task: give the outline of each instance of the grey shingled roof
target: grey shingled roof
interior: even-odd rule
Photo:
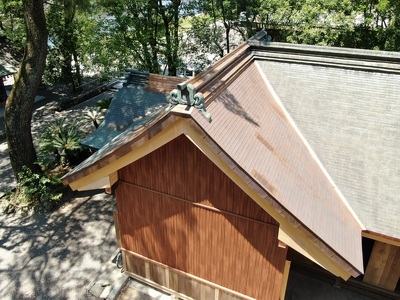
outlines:
[[[16,73],[18,69],[18,63],[14,58],[13,59],[9,53],[2,53],[1,57],[0,58],[0,78],[10,75],[11,75]]]
[[[122,133],[125,132],[129,132],[140,126],[148,120],[153,117],[153,115],[161,109],[164,109],[167,105],[166,95],[161,93],[153,92],[147,90],[143,87],[134,85],[129,85],[122,88],[117,92],[112,101],[104,121],[100,124],[99,128],[90,135],[81,141],[82,144],[96,149],[100,149]]]
[[[274,54],[269,58],[268,52],[257,62],[286,108],[328,172],[367,230],[368,230],[400,239],[400,225],[399,221],[400,207],[399,197],[400,193],[400,82],[400,54],[392,53],[339,49],[340,53],[348,53],[345,57],[334,57],[334,53],[320,53],[325,57],[318,63],[303,61],[309,58],[287,53],[283,56]],[[317,52],[326,48],[313,47],[312,50]],[[285,56],[294,56],[287,60],[276,59]],[[304,46],[289,46],[302,50]],[[389,65],[385,60],[389,61],[395,59]],[[350,57],[355,55],[357,59]]]

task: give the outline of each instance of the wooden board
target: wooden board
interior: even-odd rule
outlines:
[[[364,276],[363,281],[370,284],[375,285],[388,290],[394,291],[399,280],[400,276],[400,247],[384,243],[379,241],[375,241],[375,242],[366,271]]]

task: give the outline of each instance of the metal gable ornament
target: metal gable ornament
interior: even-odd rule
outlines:
[[[206,110],[204,102],[204,98],[203,94],[199,92],[197,94],[195,88],[192,84],[181,83],[177,85],[177,89],[172,90],[169,95],[168,100],[170,104],[165,110],[170,111],[174,107],[179,104],[195,107],[205,119],[209,122],[211,122],[211,116]]]

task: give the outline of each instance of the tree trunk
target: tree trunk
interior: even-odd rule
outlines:
[[[23,58],[17,74],[16,74],[14,86],[6,102],[5,111],[5,119],[6,131],[11,163],[15,177],[19,181],[18,173],[22,171],[22,167],[26,166],[33,171],[37,171],[38,167],[35,163],[37,159],[31,132],[31,122],[34,100],[37,91],[40,85],[46,62],[47,48],[47,31],[43,5],[43,0],[23,0],[23,7],[27,34],[25,50]]]
[[[181,4],[180,0],[173,2],[173,10],[172,15],[173,13],[172,41],[172,57],[174,70],[174,74],[171,76],[176,76],[177,70],[179,66],[179,58],[178,54],[179,44],[179,8]]]
[[[73,91],[75,91],[76,82],[74,82],[74,79],[72,65],[72,57],[75,50],[75,46],[74,39],[75,41],[74,32],[74,20],[75,16],[76,8],[74,1],[70,0],[64,0],[63,6],[64,12],[63,19],[64,17],[64,31],[62,34],[62,52],[63,58],[61,74],[63,82],[68,83],[72,83],[73,87]]]
[[[82,79],[80,65],[78,57],[76,43],[74,42],[73,52],[73,56],[75,65],[75,75],[76,81],[79,87],[80,86],[82,85]]]

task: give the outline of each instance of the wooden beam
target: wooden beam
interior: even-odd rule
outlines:
[[[118,213],[117,211],[113,211],[113,215],[115,230],[116,237],[117,243],[118,248],[121,248],[121,240],[120,229],[119,224]]]
[[[284,300],[286,292],[288,279],[290,270],[291,262],[292,261],[286,260],[284,270],[282,281],[282,285],[281,290],[280,300]]]
[[[130,276],[144,282],[161,290],[176,296],[177,298],[188,299],[194,299],[189,297],[181,291],[188,287],[181,283],[186,282],[195,282],[199,283],[197,287],[205,286],[217,291],[216,293],[220,295],[222,291],[224,294],[231,295],[230,299],[255,300],[255,298],[248,296],[222,286],[191,274],[161,263],[124,248],[121,248],[123,254],[130,268],[125,268],[125,272]],[[178,289],[162,285],[151,278],[149,271],[146,275],[146,270],[144,270],[144,274],[139,272],[135,272],[134,264],[140,265],[139,269],[143,269],[141,266],[158,267],[158,268],[168,270],[170,277],[173,277],[176,281]],[[210,297],[206,300],[217,300],[219,297]],[[193,286],[192,284],[188,291],[189,292],[193,292]]]
[[[375,242],[368,264],[363,280],[366,283],[370,284],[392,291],[394,291],[399,280],[400,276],[400,247],[377,241]]]
[[[109,182],[114,178],[118,178],[110,175],[129,164],[141,158],[159,148],[175,138],[181,134],[183,130],[182,128],[186,123],[185,119],[180,119],[166,128],[161,132],[125,155],[103,166],[103,167],[92,172],[88,175],[71,182],[63,182],[69,184],[72,190],[81,190],[79,191],[110,187],[112,184]]]
[[[364,237],[378,241],[400,247],[400,239],[392,237],[377,233],[369,231],[363,231],[362,234],[363,238]]]

